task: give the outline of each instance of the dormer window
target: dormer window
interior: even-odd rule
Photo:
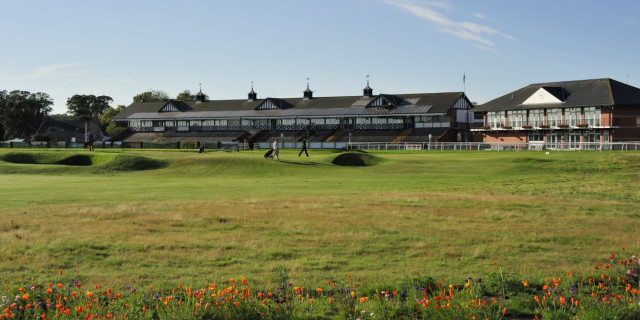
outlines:
[[[395,101],[395,97],[387,95],[381,95],[378,97],[373,101],[369,104],[366,106],[369,107],[386,108],[386,109],[398,107],[398,103]]]
[[[280,101],[274,99],[268,98],[265,101],[257,107],[256,110],[261,110],[280,109],[280,102],[279,104]]]
[[[174,102],[170,101],[165,104],[165,106],[158,112],[180,112],[181,110],[178,104],[177,104]]]

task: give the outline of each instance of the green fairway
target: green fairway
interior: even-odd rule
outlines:
[[[591,272],[593,263],[614,250],[638,251],[640,222],[640,152],[448,152],[444,151],[368,152],[368,166],[342,166],[331,164],[340,153],[312,150],[310,158],[297,156],[298,150],[280,150],[280,161],[263,159],[263,151],[195,153],[191,151],[101,150],[94,152],[56,150],[0,150],[0,249],[0,280],[34,277],[46,280],[60,269],[86,283],[100,283],[104,285],[148,284],[171,286],[180,283],[198,286],[225,277],[247,278],[266,287],[278,279],[278,269],[285,268],[290,281],[316,283],[345,278],[348,274],[374,284],[394,283],[423,275],[459,281],[501,269],[535,279],[570,270],[577,275]]]

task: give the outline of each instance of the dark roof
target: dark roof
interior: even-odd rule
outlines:
[[[472,110],[478,112],[511,110],[545,108],[563,108],[593,106],[603,106],[640,105],[640,89],[608,78],[559,82],[539,83],[530,85],[490,101],[475,108]],[[523,104],[525,101],[541,88],[542,88],[560,100],[562,103],[540,104]]]
[[[79,141],[84,141],[85,135],[85,124],[88,131],[100,137],[105,135],[101,128],[97,119],[93,119],[89,121],[56,120],[47,117],[40,126],[36,134],[49,136],[51,140],[64,141],[70,141],[72,137]]]
[[[246,99],[230,100],[212,100],[199,103],[192,101],[183,101],[190,109],[185,112],[159,112],[167,102],[133,103],[115,116],[113,120],[140,119],[176,119],[181,118],[190,119],[205,118],[256,117],[291,117],[345,115],[363,115],[445,113],[449,111],[464,94],[460,92],[441,93],[401,94],[395,95],[385,94],[384,97],[393,102],[398,107],[385,110],[377,110],[377,108],[364,108],[380,96],[369,97],[355,96],[318,97],[312,99],[296,98],[269,98],[250,101]],[[268,99],[279,103],[284,107],[281,109],[256,110],[255,109]]]

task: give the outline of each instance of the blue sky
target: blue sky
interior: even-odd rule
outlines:
[[[66,99],[75,94],[108,95],[114,99],[112,106],[131,104],[133,95],[152,89],[165,91],[172,97],[186,89],[197,92],[201,82],[203,91],[213,99],[245,99],[253,81],[258,97],[301,97],[308,80],[315,96],[361,95],[368,76],[375,94],[465,91],[471,100],[482,103],[532,83],[600,78],[611,78],[640,88],[640,1],[562,0],[460,0],[315,0],[152,1],[120,0],[98,1],[3,0],[0,13],[0,28],[3,34],[0,54],[0,90],[23,90],[48,93],[54,99],[54,113],[66,113]]]

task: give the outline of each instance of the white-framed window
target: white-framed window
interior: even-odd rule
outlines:
[[[296,123],[296,119],[278,119],[278,125],[295,125]]]
[[[190,120],[189,124],[193,127],[198,126],[202,126],[202,120]]]
[[[326,124],[329,125],[335,125],[340,124],[340,119],[338,118],[326,118],[325,121]]]
[[[177,122],[177,126],[180,127],[187,127],[189,124],[189,122],[185,120],[177,120],[179,121],[175,121]]]
[[[587,107],[585,108],[584,109],[584,122],[590,125],[591,126],[600,126],[601,124],[601,109],[596,107]]]
[[[499,128],[500,126],[501,128],[504,123],[504,112],[500,111],[496,112],[492,111],[487,113],[487,123],[490,127],[495,128]]]
[[[385,124],[387,123],[387,119],[385,118],[377,117],[373,117],[371,123],[374,124]]]
[[[371,122],[371,118],[367,117],[359,117],[357,118],[356,119],[356,124],[370,124]]]
[[[529,113],[528,124],[534,127],[537,127],[543,124],[544,124],[544,109],[531,109],[533,110],[529,110]]]
[[[580,123],[581,123],[581,109],[579,108],[566,108],[565,111],[565,123],[571,126],[575,126]]]
[[[394,118],[389,118],[387,119],[389,124],[402,124],[404,123],[404,119],[401,117],[392,117]]]
[[[526,110],[514,110],[510,111],[507,111],[507,125],[514,127],[522,127],[522,125],[526,124]]]
[[[550,126],[555,126],[559,125],[562,121],[562,109],[556,108],[552,109],[547,109],[547,124],[552,125]]]

